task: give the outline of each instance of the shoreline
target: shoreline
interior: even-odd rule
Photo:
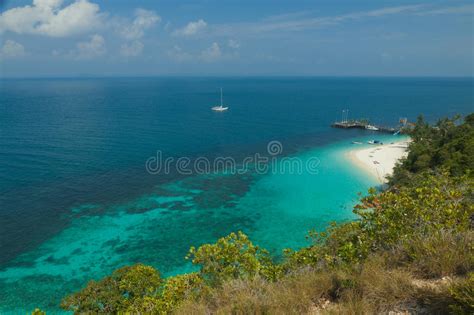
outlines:
[[[408,145],[411,139],[405,139],[407,140],[397,141],[392,143],[380,145],[374,145],[370,147],[365,146],[362,148],[352,149],[345,154],[347,159],[352,163],[375,179],[376,179],[379,184],[383,184],[387,183],[386,176],[393,174],[393,169],[398,161],[402,158],[407,156],[408,152]]]

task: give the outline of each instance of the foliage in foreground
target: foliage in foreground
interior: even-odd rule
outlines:
[[[443,175],[420,174],[423,179],[419,180],[420,184],[414,187],[408,186],[401,187],[396,191],[387,191],[380,193],[371,190],[368,196],[362,199],[360,204],[355,207],[354,212],[359,216],[359,220],[333,226],[323,233],[311,233],[317,243],[323,246],[316,246],[294,253],[291,258],[304,264],[312,263],[317,264],[323,260],[330,265],[337,265],[341,263],[354,263],[364,259],[372,253],[389,250],[401,245],[408,246],[414,239],[419,238],[423,239],[441,230],[451,231],[455,233],[467,230],[470,225],[470,215],[474,212],[474,207],[472,202],[474,185],[472,180],[467,177],[453,178]],[[410,257],[416,253],[406,252]]]
[[[447,119],[436,128],[428,127],[421,121],[415,129],[409,157],[395,170],[390,189],[382,192],[371,191],[354,209],[358,220],[330,226],[326,231],[310,233],[314,244],[298,251],[286,250],[284,261],[275,263],[265,250],[254,245],[243,232],[232,233],[213,244],[206,244],[196,249],[192,247],[187,258],[200,267],[199,272],[162,279],[157,270],[150,266],[138,265],[122,268],[100,281],[92,281],[82,290],[65,298],[61,305],[64,309],[76,312],[112,313],[121,312],[165,314],[254,313],[299,314],[313,312],[362,314],[369,313],[384,313],[395,310],[415,312],[470,314],[474,312],[473,298],[474,241],[473,220],[474,216],[472,164],[471,157],[466,156],[472,149],[474,115],[469,115],[464,124],[456,125]],[[460,135],[469,135],[466,140]]]

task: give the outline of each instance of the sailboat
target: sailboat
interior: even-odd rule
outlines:
[[[222,87],[220,90],[221,93],[220,104],[219,106],[215,106],[211,108],[214,111],[218,111],[220,112],[228,110],[228,107],[224,107],[223,104]]]

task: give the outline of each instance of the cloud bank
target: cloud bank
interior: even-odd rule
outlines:
[[[63,0],[34,0],[32,6],[29,5],[10,9],[0,15],[0,32],[9,31],[20,34],[31,34],[55,37],[65,37],[88,32],[97,28],[101,25],[103,16],[100,12],[99,5],[92,3],[87,0],[78,0],[62,8]]]

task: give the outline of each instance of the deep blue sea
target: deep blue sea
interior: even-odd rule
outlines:
[[[214,241],[232,231],[243,230],[256,243],[270,249],[277,258],[283,248],[308,245],[305,235],[309,229],[323,229],[330,222],[354,219],[351,209],[357,200],[357,194],[378,183],[349,163],[344,154],[354,140],[381,139],[388,142],[396,138],[362,130],[344,130],[329,128],[332,122],[340,119],[342,109],[349,109],[349,118],[367,118],[377,124],[396,126],[402,116],[414,121],[421,112],[430,122],[440,118],[474,111],[474,80],[470,78],[167,78],[42,79],[0,80],[0,313],[22,313],[38,307],[57,313],[61,297],[84,286],[89,278],[99,278],[124,265],[140,262],[156,266],[165,276],[194,269],[184,258],[190,246]],[[148,174],[145,165],[147,160],[161,152],[163,158],[189,157],[193,162],[200,158],[230,157],[238,161],[258,153],[266,154],[269,141],[278,141],[283,146],[278,158],[295,157],[304,162],[317,157],[317,172],[258,172],[251,167],[245,173],[221,172],[182,174],[172,170],[166,174]],[[220,114],[209,109],[218,103],[220,86],[229,110]]]

